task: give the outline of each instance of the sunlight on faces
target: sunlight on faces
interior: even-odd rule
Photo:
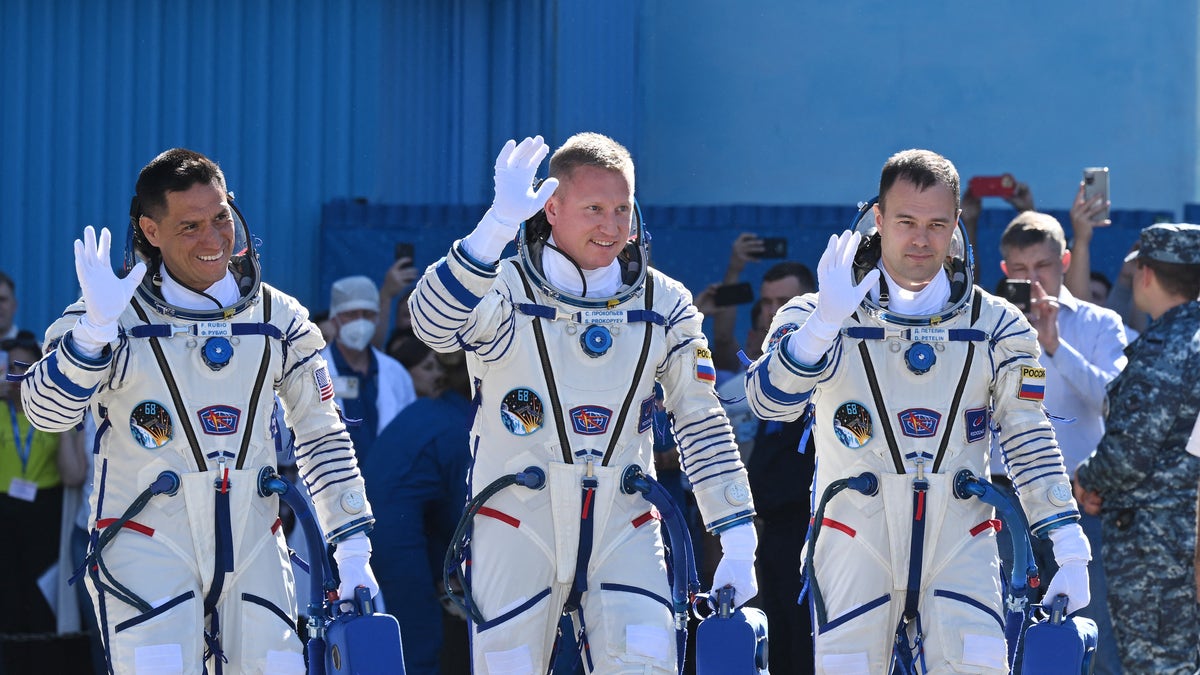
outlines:
[[[600,269],[611,264],[623,249],[630,236],[633,212],[633,195],[630,183],[622,172],[586,165],[578,167],[568,176],[562,178],[560,184],[545,206],[546,217],[552,228],[555,244],[585,270]]]
[[[761,326],[765,327],[769,326],[773,318],[780,308],[796,296],[800,295],[803,289],[799,280],[794,276],[789,276],[771,281],[763,281],[760,287],[760,316]]]
[[[895,182],[883,199],[887,203],[883,209],[878,203],[874,208],[876,225],[881,235],[881,259],[886,270],[898,284],[910,291],[917,291],[923,288],[939,273],[949,252],[957,224],[958,213],[953,193],[945,184],[937,183],[922,191],[911,181],[900,179]]]
[[[1062,278],[1069,265],[1070,257],[1069,250],[1060,255],[1056,251],[1057,247],[1053,242],[1047,241],[1022,248],[1011,247],[1004,252],[1004,259],[1001,263],[1001,267],[1008,279],[1037,281],[1048,296],[1057,297],[1061,289]]]
[[[226,193],[214,183],[194,185],[185,191],[166,192],[167,213],[157,222],[144,214],[139,222],[147,240],[161,252],[163,261],[173,277],[191,289],[204,291],[225,276],[233,249],[235,238],[235,225]]]

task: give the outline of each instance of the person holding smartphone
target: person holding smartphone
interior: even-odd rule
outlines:
[[[1038,360],[1046,373],[1044,405],[1049,412],[1068,475],[1073,475],[1079,464],[1094,452],[1104,432],[1104,409],[1106,388],[1125,366],[1125,334],[1119,314],[1076,297],[1063,282],[1073,262],[1061,224],[1051,215],[1026,210],[1013,219],[1000,236],[1001,267],[1009,280],[1028,283],[1031,302],[1025,313],[1036,332],[1041,352]],[[1106,675],[1121,673],[1107,601],[1106,577],[1101,556],[1102,535],[1100,518],[1083,512],[1079,522],[1093,549],[1089,578],[1092,602],[1079,613],[1096,621],[1099,637],[1094,673]],[[1052,578],[1057,569],[1050,549],[1042,540],[1033,542],[1043,580]],[[993,437],[994,458],[1000,447]]]
[[[1070,612],[1088,605],[1088,548],[1060,451],[1042,403],[1045,379],[1035,335],[1026,318],[1009,304],[974,285],[973,257],[959,221],[959,175],[950,160],[929,150],[907,150],[889,157],[880,174],[877,202],[862,207],[855,229],[832,235],[818,266],[818,291],[792,300],[774,316],[764,355],[749,367],[746,395],[757,415],[771,421],[809,420],[817,454],[814,523],[807,539],[805,567],[815,626],[815,664],[817,673],[884,673],[896,662],[906,668],[1008,675],[993,507],[956,489],[969,476],[986,476],[989,426],[997,425],[1008,471],[1033,535],[1050,539],[1061,571],[1049,582],[1049,595],[1067,594]]]

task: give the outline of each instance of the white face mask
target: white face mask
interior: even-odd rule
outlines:
[[[376,322],[369,319],[355,319],[340,326],[338,330],[338,340],[349,349],[357,351],[363,350],[370,342],[376,330]]]

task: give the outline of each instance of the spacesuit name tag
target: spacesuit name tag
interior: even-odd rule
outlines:
[[[199,322],[195,324],[195,334],[199,337],[228,337],[233,335],[230,322]]]
[[[949,342],[949,329],[945,328],[929,327],[914,327],[909,330],[908,338],[913,341],[932,343],[937,342]]]
[[[598,325],[610,324],[623,324],[627,322],[627,312],[624,310],[583,310],[578,313],[578,319],[579,323]]]

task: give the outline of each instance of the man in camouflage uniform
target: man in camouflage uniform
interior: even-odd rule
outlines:
[[[1154,320],[1127,350],[1128,366],[1109,386],[1105,434],[1094,455],[1080,465],[1076,475],[1076,496],[1087,511],[1101,511],[1105,535],[1104,564],[1109,576],[1109,598],[1119,650],[1126,673],[1195,673],[1200,666],[1200,615],[1194,579],[1195,517],[1200,460],[1184,451],[1200,406],[1200,301],[1200,225],[1158,224],[1142,230],[1139,249],[1126,258],[1137,262],[1133,292],[1134,303]]]

